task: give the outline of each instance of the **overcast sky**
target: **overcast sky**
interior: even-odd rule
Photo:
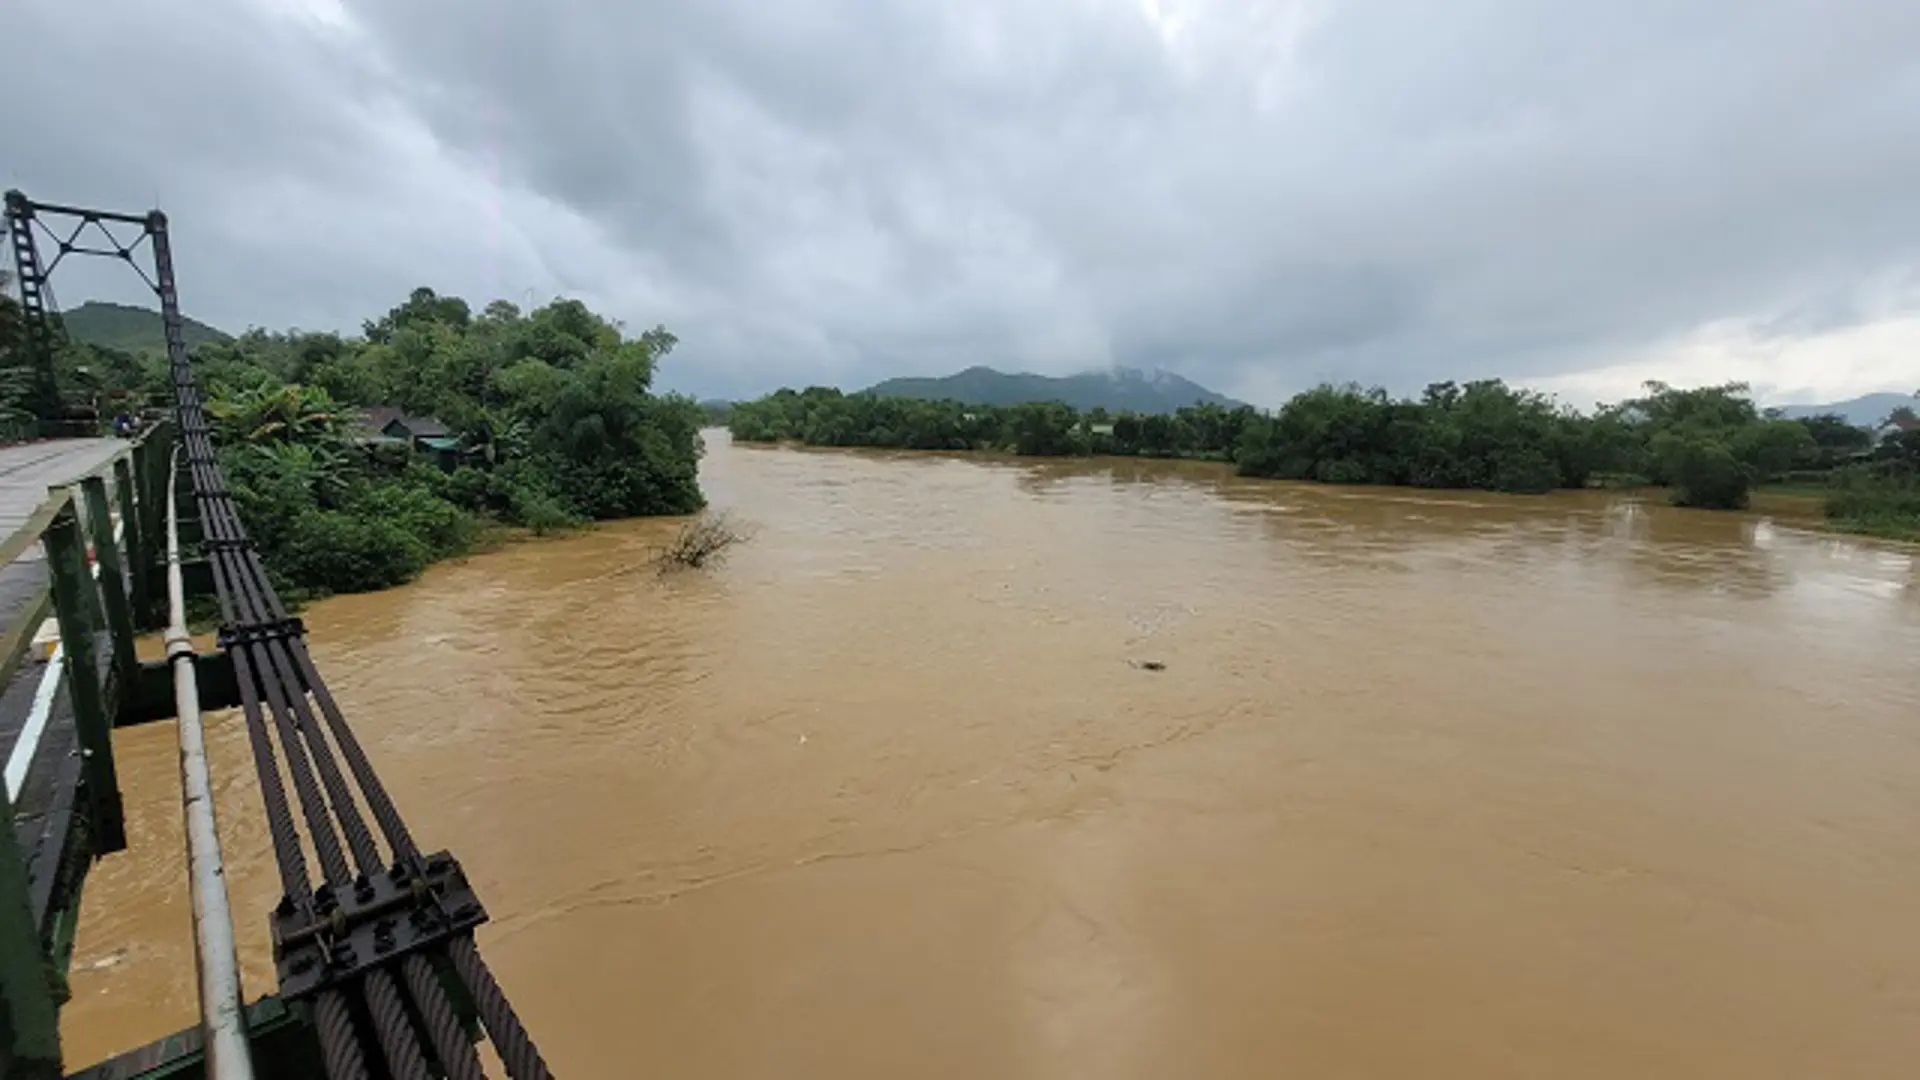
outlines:
[[[10,102],[0,114],[0,182],[43,199],[170,212],[184,309],[213,325],[354,329],[420,283],[481,302],[577,296],[636,330],[663,322],[683,339],[663,381],[698,395],[752,395],[782,384],[864,385],[893,373],[945,373],[973,363],[1062,374],[1115,363],[1169,369],[1261,405],[1323,380],[1357,380],[1411,393],[1433,379],[1501,376],[1587,404],[1624,395],[1642,379],[1750,381],[1767,401],[1809,401],[1920,387],[1920,4],[1907,0],[755,0],[3,0]],[[57,297],[141,300],[137,278],[62,269]]]

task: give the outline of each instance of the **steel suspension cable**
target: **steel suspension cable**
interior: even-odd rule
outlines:
[[[421,853],[314,663],[300,631],[261,638],[240,637],[229,644],[286,900],[305,920],[318,920],[329,906],[316,897],[279,765],[284,761],[330,896],[364,883],[384,868],[377,844],[361,814],[355,788],[373,815],[397,865],[421,862]],[[216,459],[199,389],[182,349],[175,350],[169,333],[177,411],[224,627],[242,629],[288,624],[287,612],[246,534]],[[546,1080],[550,1072],[466,931],[440,949],[473,1001],[510,1077],[516,1080]],[[398,969],[439,1069],[456,1080],[478,1080],[485,1075],[428,957],[415,952],[401,959]],[[413,1017],[391,972],[376,966],[357,980],[388,1073],[406,1080],[432,1076]],[[367,1075],[365,1053],[355,1037],[353,1013],[340,990],[327,988],[316,997],[316,1014],[326,1069],[335,1080],[354,1080]],[[334,755],[346,758],[345,774]]]

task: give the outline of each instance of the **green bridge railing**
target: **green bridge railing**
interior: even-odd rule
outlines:
[[[10,761],[26,753],[24,774],[0,786],[0,891],[0,1077],[62,1077],[58,1014],[69,995],[67,980],[84,881],[95,860],[127,847],[127,838],[112,741],[113,729],[175,716],[174,682],[167,660],[138,660],[135,638],[167,623],[165,566],[167,489],[176,482],[170,459],[175,440],[172,424],[162,422],[87,474],[55,487],[23,525],[0,543],[0,569],[29,561],[36,546],[44,552],[46,580],[26,596],[0,630],[0,688],[10,687],[26,670],[49,615],[58,627],[46,680],[57,680],[21,726]],[[232,708],[238,702],[229,659],[220,651],[195,654],[202,709]],[[176,1037],[176,1052],[154,1055],[160,1071],[113,1071],[112,1075],[192,1076],[195,1046]],[[203,560],[182,565],[190,593],[211,593],[211,579]],[[256,1019],[255,1036],[271,1039],[278,1009],[268,1006]],[[182,542],[198,541],[196,522],[181,520]],[[18,780],[23,801],[17,806],[10,790]]]

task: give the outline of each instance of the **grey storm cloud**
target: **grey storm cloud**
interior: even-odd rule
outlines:
[[[1551,379],[1616,363],[1706,326],[1739,320],[1764,342],[1920,315],[1920,6],[1895,0],[1595,2],[1365,0],[1260,4],[1178,0],[705,0],[670,3],[615,0],[212,0],[185,6],[126,0],[16,0],[0,13],[0,31],[25,67],[0,126],[0,180],[46,199],[166,206],[174,220],[188,308],[215,323],[351,329],[420,282],[481,301],[575,294],[633,326],[664,322],[683,338],[668,382],[699,393],[747,394],[789,382],[851,385],[977,363],[1058,373],[1113,363],[1166,367],[1258,401],[1328,378],[1406,389],[1449,376]],[[74,289],[129,295],[88,275]]]

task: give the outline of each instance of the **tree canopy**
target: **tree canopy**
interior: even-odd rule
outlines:
[[[700,409],[688,398],[652,393],[653,374],[677,341],[661,326],[632,337],[576,300],[561,299],[528,312],[498,300],[474,315],[466,301],[421,288],[387,313],[364,324],[362,336],[257,330],[200,345],[193,354],[224,468],[269,569],[292,596],[378,588],[410,579],[432,561],[468,548],[486,521],[546,530],[595,519],[692,512],[704,505],[697,481]],[[104,389],[164,406],[171,400],[164,357],[67,343],[58,359],[66,386],[76,370]],[[386,444],[359,422],[364,411],[378,406],[440,420],[452,434],[451,470],[432,465],[409,447]],[[0,302],[0,410],[4,410],[7,372],[26,363],[8,305]]]
[[[1743,383],[1684,389],[1650,381],[1640,397],[1582,413],[1541,394],[1490,380],[1434,383],[1417,399],[1396,399],[1380,388],[1324,385],[1299,393],[1274,412],[1200,404],[1162,416],[1075,410],[1057,401],[995,406],[850,394],[829,388],[789,389],[731,407],[726,420],[736,439],[751,442],[793,441],[821,446],[873,446],[931,450],[994,450],[1025,455],[1111,454],[1229,459],[1243,475],[1329,482],[1536,493],[1603,482],[1648,482],[1668,486],[1679,504],[1722,509],[1745,506],[1753,486],[1805,469],[1831,470],[1864,457],[1873,435],[1831,415],[1790,421],[1761,414]]]

